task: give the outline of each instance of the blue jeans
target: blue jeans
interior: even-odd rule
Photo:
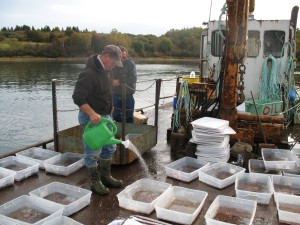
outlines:
[[[116,150],[116,145],[110,145],[104,146],[98,150],[91,150],[85,142],[83,139],[84,151],[84,162],[86,167],[89,168],[97,166],[97,162],[99,159],[99,157],[105,159],[112,159],[112,155]],[[85,113],[81,111],[79,111],[79,113],[78,117],[79,123],[83,128],[84,129],[86,125],[90,120],[89,116]],[[107,118],[111,120],[111,117],[108,115],[100,115],[103,117]]]
[[[126,98],[126,122],[129,123],[133,123],[134,121],[133,112],[134,114],[135,101],[133,95],[127,95]],[[122,122],[122,96],[114,96],[113,99],[114,110],[112,115],[114,120],[118,122]]]

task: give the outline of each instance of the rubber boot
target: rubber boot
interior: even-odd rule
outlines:
[[[91,190],[95,193],[100,195],[104,195],[109,193],[109,189],[104,186],[101,181],[100,178],[99,172],[97,166],[89,168],[88,168],[90,176],[90,180]]]
[[[100,175],[100,178],[103,184],[107,186],[114,187],[120,187],[124,184],[123,183],[121,180],[117,180],[112,177],[111,174],[111,159],[100,159],[98,166],[99,171]]]

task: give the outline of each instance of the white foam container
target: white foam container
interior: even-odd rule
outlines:
[[[184,157],[182,158],[177,160],[165,166],[166,175],[173,178],[186,182],[190,182],[198,177],[198,170],[203,167],[205,167],[209,165],[209,163],[205,162],[201,162],[200,160],[190,157]],[[194,168],[196,169],[190,173],[179,170],[184,166],[190,166]]]
[[[249,173],[263,174],[267,174],[270,175],[270,176],[275,174],[276,171],[277,176],[278,175],[282,175],[282,174],[281,170],[267,170],[265,167],[264,162],[263,160],[253,159],[249,159],[248,163],[248,167]],[[256,172],[255,168],[256,169],[265,170],[265,173]],[[273,171],[274,171],[274,173],[273,174],[271,173],[267,173],[272,171]]]
[[[11,165],[22,166],[27,168],[21,169],[23,170],[16,171],[9,169],[11,171],[15,172],[15,178],[14,176],[15,181],[20,181],[24,179],[37,173],[38,173],[39,169],[39,163],[32,161],[33,160],[23,159],[18,158],[15,156],[10,156],[0,159],[0,167],[4,167],[5,168]]]
[[[251,200],[257,201],[258,203],[265,204],[269,204],[269,202],[274,192],[272,182],[270,176],[265,174],[255,174],[243,173],[245,174],[240,174],[236,177],[235,188],[236,193],[236,197]],[[244,182],[249,184],[250,187],[252,183],[253,184],[262,184],[266,187],[267,191],[263,192],[258,192],[243,190],[239,188],[239,184],[240,182]]]
[[[30,148],[17,153],[16,154],[17,157],[24,158],[35,161],[39,163],[39,168],[44,169],[44,161],[48,159],[50,159],[57,155],[60,155],[61,153],[45,149],[37,147],[32,147],[34,148]]]
[[[286,149],[276,149],[266,148],[262,148],[261,152],[262,154],[262,156],[266,169],[274,169],[278,170],[285,169],[292,169],[294,168],[296,164],[296,160],[295,160],[292,152]],[[268,160],[268,158],[272,158],[277,159],[275,158],[280,158],[283,160]]]
[[[245,172],[245,168],[244,168],[237,166],[224,162],[220,162],[218,163],[212,164],[198,170],[199,180],[207,184],[218,188],[221,189],[230,185],[234,183],[235,182],[235,178],[237,175]],[[220,171],[229,172],[233,174],[231,176],[224,179],[220,179],[216,177],[212,176],[217,172],[222,172]]]
[[[11,170],[10,170],[0,167],[0,175],[2,178],[0,180],[0,189],[5,188],[3,187],[9,186],[14,184],[14,178],[16,174],[16,172]]]
[[[38,199],[38,198],[26,195],[22,195],[0,206],[0,211],[1,217],[5,219],[7,221],[14,223],[18,225],[27,225],[31,224],[38,225],[44,224],[44,223],[62,215],[63,209],[60,205],[52,202],[47,201],[43,199]],[[23,207],[27,207],[32,208],[45,213],[50,214],[50,215],[34,223],[29,223],[8,217],[7,215],[20,209],[25,208]]]
[[[299,209],[300,207],[300,197],[298,196],[293,196],[280,193],[278,193],[276,203],[278,214],[279,222],[289,224],[299,224],[300,218],[300,214],[298,213],[291,212],[280,209],[280,205],[283,204],[284,204],[296,207]]]
[[[57,217],[52,220],[45,223],[42,225],[83,225],[83,224],[76,221],[68,217],[64,216],[59,216],[61,217]]]
[[[243,199],[232,197],[220,195],[218,195],[214,200],[207,211],[205,215],[205,220],[207,225],[229,225],[232,223],[228,223],[216,220],[214,218],[218,212],[218,210],[222,207],[231,209],[236,210],[241,210],[245,211],[251,215],[246,224],[247,225],[253,224],[252,223],[255,215],[257,204],[257,202],[255,201]]]
[[[67,176],[76,171],[84,166],[84,156],[83,154],[68,152],[66,152],[44,161],[45,171],[51,173],[59,175]],[[60,163],[67,160],[71,160],[73,159],[77,159],[77,161],[70,165],[66,166],[58,165]]]
[[[300,195],[300,176],[298,179],[298,177],[280,176],[276,175],[278,176],[273,175],[271,178],[272,178],[272,182],[274,191],[274,198],[276,202],[276,200],[278,193],[286,194],[294,196]],[[281,188],[277,188],[276,185],[281,185],[279,186],[285,187],[289,189],[291,193],[285,192],[281,192],[283,191],[279,189]],[[292,193],[296,193],[296,195],[293,195]]]
[[[51,202],[54,202],[49,200],[45,199],[45,197],[51,194],[56,193],[64,194],[72,200],[74,200],[74,201],[67,205],[66,205],[59,203],[64,209],[63,211],[63,215],[68,216],[80,210],[90,204],[90,201],[92,192],[89,190],[84,189],[79,187],[58,182],[53,182],[51,183],[46,185],[29,192],[29,195],[44,199]]]
[[[169,188],[161,198],[156,202],[155,207],[156,213],[158,218],[161,219],[181,224],[192,224],[193,222],[200,212],[202,208],[207,197],[208,193],[203,191],[185,188],[183,187],[174,186],[170,188]],[[166,208],[177,198],[192,201],[197,203],[199,205],[198,206],[193,213],[187,213],[171,210]]]
[[[140,179],[128,186],[118,194],[117,193],[117,197],[119,202],[119,206],[126,209],[146,214],[150,214],[154,209],[154,205],[167,189],[171,187],[171,184],[154,180],[148,179]],[[133,199],[133,195],[139,191],[141,191],[142,190],[147,190],[151,191],[160,192],[161,194],[151,202],[150,203],[138,201]]]

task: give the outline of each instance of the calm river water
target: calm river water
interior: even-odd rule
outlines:
[[[77,118],[78,110],[72,99],[73,89],[78,75],[84,66],[84,61],[77,61],[75,62],[0,62],[0,128],[0,154],[16,150],[53,137],[52,93],[52,87],[51,83],[52,79],[57,79],[58,121],[59,131],[78,124]],[[162,84],[161,97],[175,94],[176,77],[182,75],[187,75],[192,71],[198,71],[198,67],[197,63],[149,64],[142,64],[136,63],[138,78],[137,91],[135,95],[136,104],[136,108],[141,108],[150,106],[154,104],[155,96],[155,90],[154,79],[160,78],[166,80]],[[172,101],[172,97],[161,101],[160,104]]]

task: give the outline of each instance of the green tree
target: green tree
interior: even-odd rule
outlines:
[[[171,39],[167,37],[163,37],[158,46],[158,49],[162,52],[167,55],[171,52],[171,47],[172,49],[173,44]]]

